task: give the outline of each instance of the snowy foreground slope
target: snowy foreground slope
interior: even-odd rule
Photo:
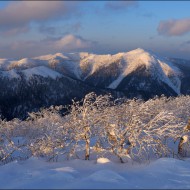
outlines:
[[[42,109],[36,113],[30,113],[27,120],[22,120],[14,119],[10,121],[0,120],[0,188],[17,188],[22,189],[31,188],[63,188],[70,189],[77,188],[81,189],[108,188],[130,188],[190,188],[190,175],[189,142],[188,137],[190,134],[190,96],[182,96],[174,98],[158,97],[146,101],[134,99],[125,101],[121,99],[113,100],[109,95],[101,96],[97,96],[94,92],[86,95],[82,102],[74,101],[64,116],[60,111],[66,108],[61,106],[51,107],[47,109]],[[179,159],[184,157],[184,161]]]
[[[58,188],[75,189],[86,189],[106,188],[110,189],[131,188],[137,188],[146,189],[150,188],[177,189],[190,189],[190,160],[178,160],[171,158],[162,158],[148,164],[135,164],[129,163],[123,164],[110,162],[108,159],[100,158],[96,161],[75,160],[55,163],[49,162],[45,162],[33,157],[26,161],[20,162],[16,161],[3,166],[1,166],[0,175],[0,188],[28,188],[32,189],[37,188],[54,189]]]

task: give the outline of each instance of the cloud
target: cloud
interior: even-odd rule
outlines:
[[[184,44],[189,45],[190,45],[190,40],[185,42],[184,43]]]
[[[152,40],[156,37],[151,36],[150,35],[149,40]]]
[[[179,51],[186,52],[188,52],[190,49],[190,40],[186,41],[185,41],[181,43],[179,47]]]
[[[28,27],[31,22],[42,22],[57,18],[60,19],[64,17],[67,18],[76,10],[77,6],[77,2],[70,1],[72,2],[64,1],[18,1],[16,2],[12,2],[8,4],[5,8],[0,10],[0,21],[1,31],[8,32],[12,30],[18,30],[20,33],[19,28],[21,28]]]
[[[82,37],[76,36],[70,34],[68,35],[67,35],[61,38],[54,41],[51,41],[50,39],[50,43],[52,43],[55,49],[63,49],[63,48],[67,50],[80,49],[82,49],[87,48],[92,46],[90,45],[94,44],[90,41],[83,39]]]
[[[190,53],[190,41],[186,41],[182,43],[181,43],[178,49],[178,53],[179,51],[181,55],[184,55],[180,57],[188,59],[190,60],[189,51]]]
[[[158,27],[157,30],[160,35],[169,36],[180,36],[185,34],[189,32],[190,32],[190,18],[186,18],[184,19],[175,19],[163,21],[160,22]]]
[[[62,26],[57,27],[53,26],[47,26],[43,24],[40,25],[38,29],[40,33],[51,35],[59,35],[57,36],[65,34],[65,31],[69,32],[68,31],[70,32],[68,33],[77,33],[80,29],[81,31],[82,25],[80,22],[76,22],[76,23],[65,24]]]
[[[30,28],[29,26],[25,26],[21,27],[18,27],[10,28],[6,31],[4,31],[2,32],[2,36],[7,37],[13,36],[21,33],[25,33],[29,32]]]
[[[39,56],[39,55],[52,53],[61,52],[83,51],[87,51],[90,48],[94,48],[97,44],[96,42],[90,41],[83,38],[82,37],[70,34],[57,38],[46,38],[40,41],[21,41],[15,42],[5,46],[1,45],[0,48],[0,57],[12,57],[16,58],[29,57]]]
[[[51,35],[55,35],[56,33],[56,28],[52,26],[48,26],[40,25],[39,28],[39,32],[45,34]]]
[[[81,23],[79,22],[75,23],[70,26],[70,29],[74,32],[78,32],[82,27]]]
[[[124,10],[132,6],[137,6],[138,4],[139,3],[135,0],[133,1],[111,1],[106,3],[105,6],[107,8],[113,10]]]

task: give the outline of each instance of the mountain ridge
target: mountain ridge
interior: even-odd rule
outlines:
[[[157,95],[176,96],[182,94],[190,94],[190,87],[189,82],[190,76],[188,68],[190,72],[190,64],[178,59],[163,58],[150,51],[147,51],[139,48],[128,52],[123,52],[113,55],[109,54],[105,55],[98,55],[85,52],[77,53],[59,53],[40,56],[32,58],[24,58],[19,60],[9,59],[0,59],[0,73],[1,91],[3,92],[0,96],[0,113],[6,117],[8,108],[9,107],[8,115],[12,116],[18,116],[22,109],[23,114],[36,109],[45,106],[65,104],[70,103],[72,98],[82,99],[89,92],[94,91],[98,94],[112,93],[116,97],[124,96],[128,98],[138,97],[146,100]],[[11,115],[11,112],[16,113]]]

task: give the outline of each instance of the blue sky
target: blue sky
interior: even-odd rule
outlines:
[[[8,1],[1,1],[0,4],[0,58],[6,57],[13,58],[31,57],[46,54],[58,52],[72,52],[85,51],[102,54],[124,52],[140,47],[145,49],[154,51],[162,56],[175,57],[190,59],[190,2],[186,1],[100,1],[78,1],[74,2],[64,1],[18,1],[14,2]]]

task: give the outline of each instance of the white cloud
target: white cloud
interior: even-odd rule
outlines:
[[[70,34],[68,35],[67,35],[53,42],[55,48],[60,49],[65,48],[63,49],[72,50],[74,47],[74,49],[78,49],[87,48],[91,46],[92,44],[92,42],[85,40],[82,38],[78,36],[75,36]]]
[[[189,32],[190,32],[190,18],[186,18],[184,19],[178,19],[177,21],[177,19],[162,21],[160,22],[158,27],[157,30],[160,35],[169,36],[180,36],[185,34]]]
[[[81,38],[83,37],[72,35],[73,34],[69,34],[59,38],[47,38],[43,40],[39,41],[18,41],[5,46],[1,45],[0,48],[0,57],[19,57],[17,58],[28,57],[39,56],[39,55],[52,53],[61,52],[85,51],[86,51],[90,48],[94,48],[96,46],[96,42],[91,41]]]
[[[23,28],[29,26],[29,25],[32,21],[41,22],[42,22],[56,18],[61,18],[66,17],[66,18],[70,15],[74,13],[77,6],[77,2],[61,1],[18,1],[16,2],[12,2],[8,4],[5,8],[0,10],[0,22],[1,30],[9,32],[9,30],[17,30],[19,31],[19,28]],[[23,31],[21,30],[20,30],[21,33]]]

